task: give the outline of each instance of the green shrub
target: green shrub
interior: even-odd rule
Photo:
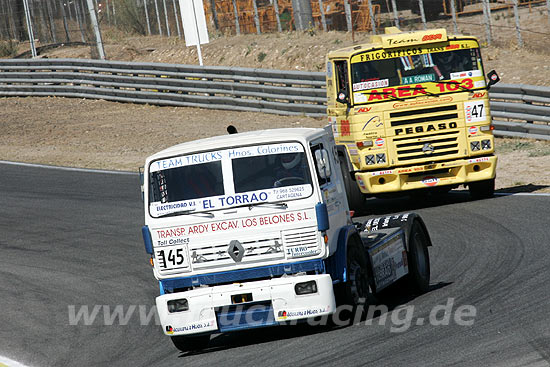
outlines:
[[[0,57],[6,58],[9,57],[9,58],[13,57],[17,54],[18,44],[17,42],[12,40],[7,40],[9,41],[0,41]]]
[[[142,35],[147,35],[147,27],[145,13],[145,9],[141,6],[137,6],[135,0],[118,0],[117,3],[117,9],[116,13],[117,21],[117,26],[127,32]]]
[[[261,51],[258,55],[258,62],[262,62],[265,58],[267,55],[266,53],[262,52]]]

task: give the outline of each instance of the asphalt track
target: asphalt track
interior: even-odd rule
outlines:
[[[422,296],[389,298],[390,311],[353,326],[332,328],[303,325],[260,329],[212,337],[210,348],[199,354],[185,354],[178,352],[156,324],[142,325],[136,308],[126,325],[105,325],[103,304],[113,309],[120,304],[126,312],[133,306],[149,310],[158,292],[141,239],[142,211],[137,175],[84,172],[0,164],[0,355],[30,366],[252,366],[262,365],[279,366],[317,365],[436,366],[449,365],[474,366],[550,366],[550,196],[505,196],[471,202],[466,194],[453,194],[442,200],[425,202],[396,201],[376,201],[370,204],[373,211],[380,214],[414,209],[422,215],[429,229],[434,246],[430,251],[432,266],[431,290]],[[102,305],[93,325],[70,325],[69,316],[71,304],[78,311],[82,305]],[[453,301],[449,325],[432,325],[428,321],[436,306]],[[471,326],[458,325],[454,320],[457,308],[466,305],[475,306],[476,313]],[[414,315],[409,328],[391,320],[403,306],[413,306]]]

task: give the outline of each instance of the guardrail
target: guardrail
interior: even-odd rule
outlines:
[[[213,66],[203,66],[75,59],[0,59],[0,96],[53,96],[104,99],[111,101],[260,112],[287,115],[305,115],[315,117],[326,117],[325,73]],[[496,135],[528,137],[550,140],[550,88],[526,85],[496,84],[490,91],[490,103]]]
[[[208,108],[263,112],[287,115],[306,115],[316,117],[326,116],[326,108],[325,77],[323,73],[230,67],[181,65],[175,64],[145,63],[76,59],[28,59],[22,60],[6,59],[0,61],[0,96],[55,96],[103,99],[113,101],[162,105]]]
[[[505,84],[501,83],[492,87],[490,91],[490,101],[491,113],[493,117],[493,124],[495,127],[495,135],[506,136],[523,137],[550,140],[550,88],[538,86],[519,84]],[[507,119],[507,121],[502,121],[499,119]]]

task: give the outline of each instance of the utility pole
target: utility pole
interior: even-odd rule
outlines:
[[[163,8],[164,10],[165,22],[167,34],[168,37],[171,37],[171,33],[169,24],[167,8],[166,4],[166,0],[163,0]]]
[[[33,58],[37,57],[37,54],[34,42],[34,35],[33,31],[32,20],[29,7],[28,0],[23,0],[24,7],[27,24],[28,33],[31,47],[31,53]]]
[[[147,5],[147,0],[143,0],[144,4],[144,8],[146,17],[147,28],[148,32],[148,36],[152,35],[151,34],[151,29],[150,22]]]
[[[69,33],[67,19],[64,2],[64,0],[61,0],[61,8],[63,20],[64,29],[66,38],[66,42],[70,42],[70,38]]]
[[[94,31],[96,38],[96,42],[99,55],[101,60],[105,60],[105,55],[102,40],[100,31],[93,2],[93,0],[87,0],[88,10],[89,10],[90,18]]]

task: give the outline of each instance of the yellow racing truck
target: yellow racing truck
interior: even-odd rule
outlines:
[[[394,27],[388,27],[383,35],[373,35],[370,43],[329,52],[327,62],[327,113],[336,141],[350,207],[358,210],[364,203],[365,196],[432,188],[442,193],[460,185],[467,185],[473,197],[479,198],[493,196],[497,159],[495,155],[488,95],[489,87],[500,80],[495,71],[490,71],[485,79],[479,43],[473,36],[449,36],[444,28],[404,33]]]

